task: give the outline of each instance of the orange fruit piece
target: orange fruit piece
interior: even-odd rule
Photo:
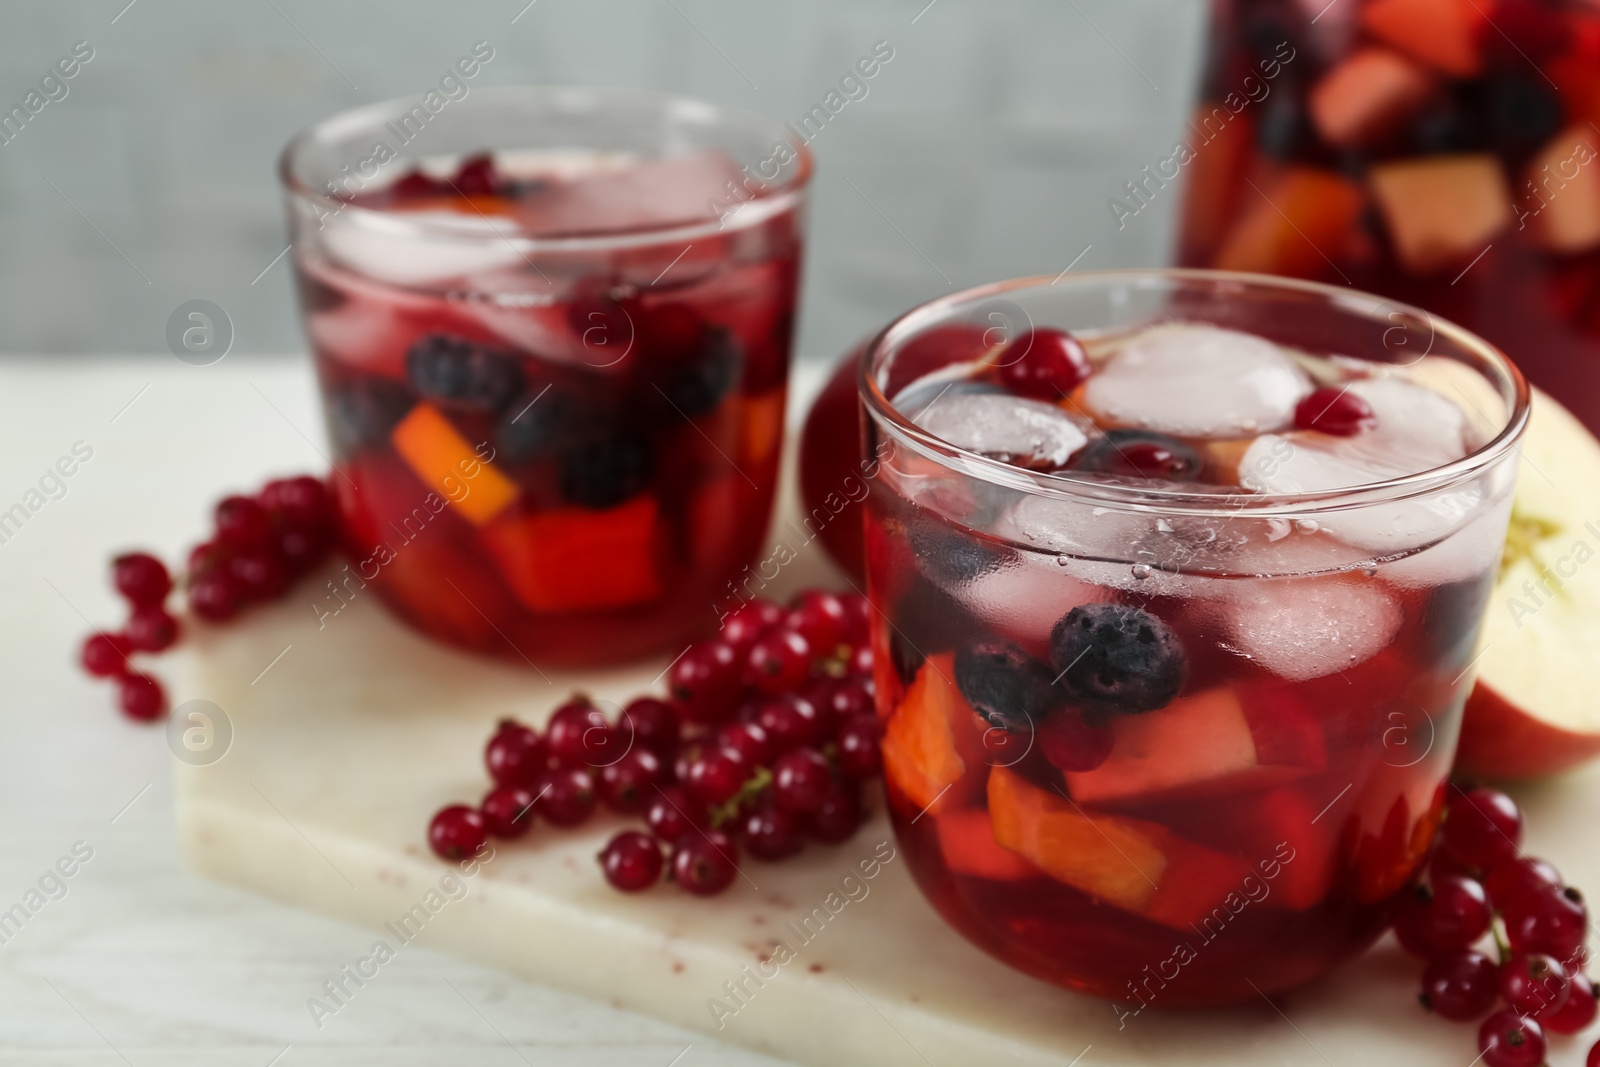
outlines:
[[[1215,265],[1218,269],[1282,274],[1295,277],[1318,278],[1333,272],[1329,261],[1339,261],[1365,207],[1365,195],[1359,186],[1335,172],[1306,167],[1288,168],[1277,181],[1252,196],[1218,254]]]
[[[969,773],[984,770],[982,742],[983,723],[962,697],[954,682],[953,654],[943,653],[929,657],[887,722],[881,747],[885,776],[918,809],[932,815],[953,808],[971,792]]]
[[[1480,8],[1492,6],[1486,3],[1479,5],[1470,0],[1372,0],[1361,11],[1361,24],[1370,33],[1444,72],[1459,78],[1475,77],[1482,69],[1482,38],[1487,20]]]
[[[647,603],[660,597],[663,589],[657,562],[658,507],[654,497],[643,496],[603,512],[577,508],[560,508],[501,520],[483,530],[482,539],[514,594],[529,610],[543,614],[614,609]]]
[[[425,485],[439,493],[468,520],[479,526],[486,524],[507,507],[519,495],[516,484],[497,469],[479,458],[472,446],[438,409],[427,403],[419,403],[393,430],[391,439],[396,451]]]

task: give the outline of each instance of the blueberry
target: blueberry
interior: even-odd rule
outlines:
[[[720,327],[707,327],[697,350],[684,362],[662,375],[658,383],[661,392],[674,408],[686,417],[693,418],[712,412],[738,381],[743,359],[739,346],[729,331]]]
[[[617,505],[638,494],[649,484],[654,467],[653,455],[647,442],[634,434],[621,433],[580,443],[563,455],[560,480],[562,492],[567,500],[584,507],[603,509]]]
[[[415,398],[405,386],[391,379],[373,377],[353,380],[334,386],[329,395],[327,412],[330,434],[337,445],[344,451],[383,445],[394,428],[414,406]]]
[[[407,354],[407,373],[412,386],[424,397],[469,410],[492,411],[504,407],[523,386],[523,375],[519,358],[457,337],[430,333],[413,344]]]
[[[514,465],[531,462],[549,453],[588,425],[592,425],[596,412],[573,390],[553,384],[534,385],[506,409],[495,431],[495,444],[507,462]]]
[[[1101,713],[1139,713],[1163,707],[1175,697],[1184,682],[1185,654],[1177,637],[1167,624],[1141,608],[1118,604],[1090,604],[1076,607],[1054,625],[1051,635],[1051,661],[1068,693],[1088,710]]]
[[[1079,455],[1074,465],[1075,469],[1134,478],[1154,478],[1171,481],[1191,481],[1199,478],[1202,468],[1201,456],[1193,447],[1176,438],[1151,431],[1128,429],[1107,430],[1102,437],[1090,443]]]
[[[1063,702],[1065,694],[1052,684],[1052,675],[1047,667],[1014,645],[1003,643],[984,643],[960,648],[954,659],[955,682],[964,699],[989,725],[1014,733],[1028,733],[1054,707]]]

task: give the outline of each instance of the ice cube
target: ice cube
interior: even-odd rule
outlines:
[[[1189,437],[1230,438],[1279,429],[1292,422],[1296,404],[1311,390],[1311,382],[1296,362],[1275,344],[1254,335],[1203,325],[1177,324],[1152,327],[1129,339],[1087,383],[1085,403],[1106,420]]]
[[[1428,589],[1445,584],[1479,577],[1494,567],[1502,551],[1512,503],[1511,495],[1507,493],[1498,500],[1482,505],[1473,518],[1443,540],[1423,550],[1379,565],[1378,576],[1402,588]]]
[[[605,166],[570,175],[566,180],[556,180],[518,205],[524,225],[534,232],[546,235],[628,230],[696,222],[716,223],[719,211],[734,211],[747,195],[739,167],[722,151],[705,149],[676,155],[642,160],[608,160]]]
[[[1356,666],[1381,651],[1395,636],[1403,619],[1400,605],[1378,584],[1360,575],[1313,578],[1288,578],[1234,581],[1222,616],[1230,647],[1272,673],[1291,681],[1303,681],[1328,675]]]
[[[1026,646],[1039,646],[1036,651],[1043,653],[1052,627],[1066,614],[1078,605],[1109,600],[1113,594],[1111,588],[1091,582],[1093,575],[1079,572],[1077,568],[1058,566],[1052,558],[1028,555],[1012,557],[1001,565],[953,587],[950,591],[958,601],[993,630]]]
[[[1373,408],[1374,427],[1347,439],[1312,433],[1289,436],[1263,435],[1247,449],[1239,464],[1241,484],[1255,491],[1273,493],[1313,493],[1355,487],[1424,471],[1458,460],[1467,453],[1470,427],[1462,408],[1438,392],[1396,375],[1354,380],[1346,388]],[[1482,503],[1482,487],[1467,485],[1390,504],[1366,506],[1326,516],[1319,520],[1325,528],[1345,542],[1383,554],[1405,552],[1441,539],[1474,515]]]
[[[959,448],[1033,470],[1063,469],[1074,454],[1088,442],[1088,427],[1057,406],[1004,394],[958,393],[953,389],[938,396],[913,417],[917,425]]]
[[[524,252],[507,237],[515,234],[515,225],[505,218],[487,219],[452,211],[420,211],[403,213],[391,219],[386,216],[375,218],[333,217],[321,235],[329,257],[341,265],[366,276],[395,284],[411,286],[435,283],[482,271],[491,271],[524,262]],[[448,221],[456,237],[426,236],[417,233],[406,224],[425,225],[429,222]]]

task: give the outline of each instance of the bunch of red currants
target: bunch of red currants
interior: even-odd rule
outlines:
[[[213,536],[191,551],[183,581],[188,607],[194,614],[212,621],[228,620],[249,604],[279,599],[294,581],[322,563],[337,542],[334,504],[323,480],[305,475],[268,481],[255,496],[230,495],[216,504]],[[138,721],[155,721],[167,712],[166,694],[157,679],[134,669],[129,657],[134,653],[159,653],[171,647],[179,637],[180,623],[165,607],[175,583],[165,565],[152,554],[137,552],[117,556],[112,563],[112,583],[131,608],[122,630],[90,634],[81,648],[81,664],[91,676],[115,679],[121,711]]]
[[[504,720],[488,743],[484,758],[494,785],[477,808],[454,804],[436,813],[427,832],[433,851],[450,860],[473,854],[490,835],[516,839],[528,831],[536,814],[558,828],[582,824],[600,804],[623,815],[643,815],[648,831],[628,830],[616,834],[597,857],[607,880],[622,892],[639,892],[661,882],[664,870],[685,891],[704,896],[725,890],[735,878],[740,850],[761,861],[777,861],[800,852],[807,838],[833,844],[852,836],[864,819],[863,789],[881,773],[865,598],[808,589],[785,607],[758,598],[726,616],[717,637],[688,647],[667,670],[669,697],[638,696],[611,719],[586,696],[576,696],[554,711],[543,734],[517,721]]]
[[[1480,1060],[1488,1067],[1537,1067],[1546,1061],[1547,1033],[1572,1034],[1588,1026],[1597,1016],[1597,987],[1586,974],[1588,918],[1582,894],[1564,884],[1553,865],[1520,853],[1523,820],[1519,809],[1507,795],[1489,788],[1452,789],[1428,883],[1418,887],[1399,912],[1393,929],[1405,950],[1428,961],[1422,977],[1422,1005],[1448,1019],[1464,1021],[1484,1018],[1479,1031]],[[1475,946],[1490,934],[1496,950],[1493,959]],[[1600,1067],[1599,1044],[1588,1055],[1589,1067]]]

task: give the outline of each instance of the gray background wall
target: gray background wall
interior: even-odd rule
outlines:
[[[1082,253],[1079,269],[1164,262],[1178,197],[1171,188],[1118,232],[1105,205],[1125,181],[1170,149],[1193,91],[1204,12],[1199,0],[933,0],[668,0],[467,0],[456,2],[337,0],[19,0],[0,8],[0,110],[10,110],[79,39],[90,43],[95,57],[0,153],[0,353],[163,351],[167,314],[186,299],[207,298],[226,308],[235,326],[235,352],[296,351],[301,345],[283,261],[261,274],[285,244],[273,164],[293,131],[335,110],[424,89],[478,38],[497,52],[476,83],[605,83],[665,89],[797,120],[875,40],[888,40],[896,57],[812,143],[818,159],[800,350],[813,358],[834,353],[912,303],[957,287],[1008,276],[1060,271]]]

